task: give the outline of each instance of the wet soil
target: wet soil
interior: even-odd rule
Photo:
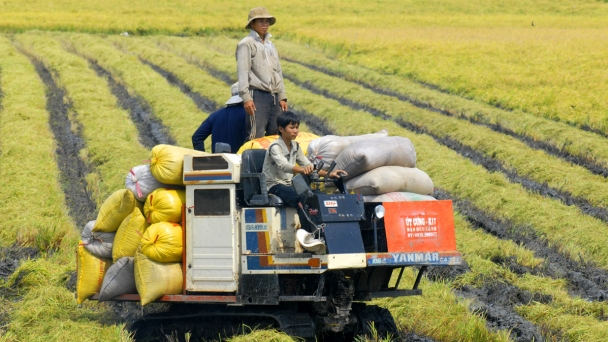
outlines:
[[[171,84],[179,88],[181,92],[191,98],[198,108],[202,111],[207,113],[211,113],[217,111],[221,106],[221,104],[216,103],[208,98],[205,97],[197,92],[192,91],[191,87],[186,84],[182,81],[174,74],[151,62],[140,58],[143,63],[149,66],[158,73],[162,76]],[[230,93],[230,89],[228,86],[226,93],[227,95]],[[226,98],[228,99],[228,95]]]
[[[138,137],[141,144],[150,149],[159,144],[164,144],[175,145],[176,141],[170,134],[167,128],[163,125],[161,120],[155,117],[149,105],[141,96],[135,95],[131,95],[123,84],[115,80],[111,73],[106,70],[93,60],[89,60],[90,67],[96,72],[98,76],[106,80],[112,93],[117,99],[118,106],[129,112],[132,120],[138,129],[139,133]]]
[[[81,129],[78,125],[71,122],[70,117],[77,118],[65,90],[59,87],[55,81],[51,72],[42,62],[34,57],[24,53],[31,61],[46,87],[47,104],[46,108],[50,115],[50,126],[57,144],[56,154],[58,167],[60,172],[61,183],[69,213],[78,227],[84,227],[87,222],[96,218],[97,214],[97,208],[87,187],[86,175],[92,171],[93,167],[84,162],[79,156],[80,150],[86,147],[81,133]]]
[[[569,293],[573,296],[577,296],[593,301],[603,301],[608,300],[608,272],[588,262],[565,255],[558,250],[558,246],[550,245],[545,239],[541,237],[530,227],[520,226],[506,220],[494,217],[476,207],[468,201],[456,197],[440,189],[436,189],[433,196],[439,199],[451,199],[455,209],[459,212],[476,228],[481,229],[498,238],[512,241],[534,252],[535,256],[546,260],[541,266],[534,268],[526,267],[518,264],[512,259],[493,259],[495,263],[503,265],[507,267],[516,274],[528,273],[540,276],[546,276],[557,279],[563,278],[567,280]]]
[[[592,205],[589,201],[583,198],[574,196],[568,192],[550,187],[545,183],[540,183],[520,175],[515,171],[504,166],[500,161],[455,140],[448,136],[439,136],[431,132],[425,127],[419,125],[413,122],[408,122],[401,118],[395,118],[384,112],[376,109],[341,97],[327,91],[318,88],[307,82],[299,82],[291,78],[291,81],[312,92],[337,101],[344,105],[356,110],[363,110],[373,115],[384,119],[393,121],[405,128],[417,133],[429,135],[439,143],[449,148],[491,172],[500,172],[506,175],[511,182],[519,184],[529,191],[550,198],[559,200],[566,205],[575,205],[585,214],[601,220],[608,223],[608,209]]]

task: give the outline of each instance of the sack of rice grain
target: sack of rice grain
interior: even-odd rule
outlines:
[[[149,163],[131,168],[125,179],[125,187],[132,192],[137,200],[141,202],[144,202],[149,194],[158,188],[167,187],[167,185],[160,182],[152,175]]]
[[[311,141],[307,148],[307,156],[311,162],[319,155],[325,164],[323,169],[327,170],[329,166],[342,151],[348,146],[358,142],[370,139],[375,139],[388,136],[388,131],[385,129],[375,133],[355,136],[347,136],[327,135]]]
[[[82,242],[85,248],[92,254],[98,257],[102,258],[111,259],[112,255],[113,244],[115,237],[115,233],[97,232],[93,232],[92,230],[95,224],[95,221],[89,221],[85,226],[82,232],[81,237]]]
[[[345,179],[351,179],[363,173],[377,168],[383,166],[400,166],[413,168],[416,164],[416,153],[413,145],[409,138],[397,136],[392,136],[388,137],[383,137],[361,141],[348,146],[335,158],[336,168],[346,171],[348,174]]]
[[[77,250],[77,282],[76,286],[77,290],[77,301],[79,305],[85,300],[99,291],[102,284],[105,273],[111,264],[111,260],[96,257],[85,249],[81,241]]]
[[[139,201],[136,200],[132,192],[126,189],[123,189],[116,191],[107,198],[102,205],[98,214],[93,231],[96,232],[115,232],[118,228],[125,217],[132,213],[133,209],[139,205],[141,205]]]
[[[106,301],[123,294],[129,294],[136,293],[136,288],[134,272],[134,257],[123,257],[109,267],[104,277],[103,282],[99,291],[99,301]]]
[[[161,222],[172,222],[179,223],[182,219],[182,205],[186,203],[185,194],[185,190],[168,189],[164,188],[159,188],[150,194],[147,199],[144,206],[144,214],[149,224]]]
[[[145,305],[156,300],[164,295],[179,294],[182,292],[183,279],[182,264],[177,262],[171,263],[161,263],[150,259],[138,250],[135,255],[134,260],[134,271],[136,287],[140,297],[141,305]]]
[[[433,201],[437,200],[432,196],[424,195],[408,192],[389,192],[384,194],[376,195],[369,195],[363,196],[363,200],[367,203],[372,202],[404,202],[427,201]]]
[[[248,141],[241,146],[237,152],[237,154],[242,154],[244,150],[251,149],[267,149],[271,143],[278,139],[279,135],[270,135]],[[297,141],[304,154],[307,154],[309,144],[320,137],[312,133],[306,132],[300,132],[294,141]]]
[[[209,153],[170,145],[161,144],[154,147],[151,152],[150,172],[161,183],[177,185],[183,185],[183,160],[185,155],[204,155]]]
[[[415,168],[396,166],[381,166],[351,179],[346,182],[346,188],[350,191],[364,195],[376,195],[391,192],[410,192],[422,195],[432,195],[434,188],[431,178],[425,172]]]
[[[140,243],[142,253],[152,260],[159,262],[178,262],[182,260],[182,252],[183,248],[182,237],[182,229],[179,224],[166,222],[160,222],[151,225],[144,233]]]
[[[125,218],[116,232],[114,243],[112,250],[112,258],[114,262],[124,257],[133,257],[139,245],[141,239],[146,229],[149,225],[139,208],[135,208],[132,213]]]

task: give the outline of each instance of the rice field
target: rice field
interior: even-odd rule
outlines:
[[[416,146],[419,167],[430,175],[436,187],[435,197],[454,201],[457,245],[467,263],[451,269],[432,269],[422,281],[423,296],[376,300],[377,304],[390,310],[402,334],[401,340],[448,341],[608,341],[608,181],[608,3],[604,1],[519,1],[470,3],[448,0],[408,1],[294,2],[289,5],[273,0],[263,4],[278,18],[271,30],[280,55],[290,107],[304,118],[301,129],[317,134],[360,135],[387,129],[390,135],[407,136]],[[0,341],[133,341],[135,335],[126,316],[143,310],[87,301],[78,307],[74,298],[75,247],[85,222],[95,219],[98,208],[107,196],[123,186],[128,169],[145,162],[153,145],[165,143],[191,148],[191,134],[209,114],[222,106],[236,77],[235,46],[241,36],[250,5],[236,2],[89,1],[3,1],[0,12],[0,217]],[[246,333],[227,338],[232,341],[294,340],[282,332],[254,326]],[[167,332],[162,341],[197,339],[186,332]],[[402,283],[412,283],[416,273],[410,269]],[[159,304],[142,309],[147,312],[163,311]]]

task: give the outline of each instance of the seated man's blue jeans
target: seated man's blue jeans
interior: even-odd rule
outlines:
[[[303,209],[298,206],[298,203],[302,203],[304,205],[305,198],[305,194],[298,195],[293,187],[281,184],[277,184],[268,189],[268,193],[273,194],[281,198],[287,206],[296,208],[300,219],[300,223],[302,228],[310,232],[315,231],[311,225],[305,215]]]
[[[293,187],[281,184],[277,184],[268,189],[268,193],[273,194],[281,198],[286,205],[291,207],[298,208],[298,203],[304,201],[304,195],[298,195]]]

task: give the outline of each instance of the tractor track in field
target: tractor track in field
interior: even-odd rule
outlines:
[[[115,80],[111,73],[102,67],[94,60],[88,59],[90,67],[96,72],[98,76],[106,80],[110,89],[112,94],[117,98],[117,105],[123,109],[129,112],[131,119],[135,124],[138,130],[138,134],[139,142],[145,147],[150,149],[159,144],[165,144],[176,145],[175,139],[170,134],[159,118],[155,117],[149,105],[144,99],[137,95],[131,95],[125,86]]]
[[[608,271],[599,268],[589,262],[579,261],[565,255],[554,246],[550,246],[548,242],[537,234],[532,228],[515,224],[507,220],[497,218],[484,212],[468,201],[454,196],[440,189],[436,189],[433,196],[438,199],[451,199],[455,209],[463,215],[474,228],[482,230],[500,239],[512,241],[534,252],[535,256],[546,260],[541,266],[534,268],[527,267],[519,264],[512,258],[499,258],[491,259],[494,263],[505,266],[517,275],[529,274],[557,279],[563,278],[567,280],[568,293],[572,296],[577,296],[593,301],[608,301]],[[453,279],[459,275],[458,268],[449,272],[442,272],[440,268],[432,268],[430,274],[439,279]]]
[[[441,114],[445,116],[452,117],[469,122],[476,125],[486,127],[496,132],[510,136],[522,142],[533,149],[545,151],[546,153],[587,169],[592,173],[608,178],[608,168],[595,162],[590,158],[579,155],[575,155],[562,148],[550,143],[543,141],[539,141],[529,136],[518,133],[499,124],[495,124],[489,123],[475,117],[470,117],[447,110],[438,108],[426,102],[419,101],[401,93],[383,88],[379,88],[367,83],[359,81],[348,81],[381,95],[391,96],[420,108]],[[304,63],[288,58],[282,59],[325,74],[329,76],[343,78],[340,74],[319,66]],[[608,138],[608,134],[601,131],[569,124],[568,125],[578,129],[582,129],[602,136]],[[432,85],[422,84],[424,86],[431,89],[454,96],[456,95],[444,91]],[[499,107],[495,107],[502,110],[509,110]],[[295,81],[291,80],[295,83],[303,83]]]
[[[501,162],[482,153],[447,136],[441,137],[431,132],[427,128],[391,115],[371,107],[357,103],[351,100],[345,99],[327,91],[319,89],[307,82],[301,82],[284,75],[285,78],[302,87],[314,93],[339,102],[343,105],[353,109],[366,111],[372,115],[383,119],[392,121],[407,129],[417,133],[429,135],[439,143],[447,147],[491,172],[500,172],[507,176],[510,182],[522,185],[526,189],[531,192],[536,193],[548,198],[556,199],[569,206],[575,205],[585,214],[608,223],[608,209],[592,205],[589,201],[584,198],[575,196],[566,191],[561,190],[549,187],[546,183],[540,183],[520,175],[515,171],[504,166]]]
[[[161,67],[149,61],[139,57],[140,61],[151,68],[158,73],[167,80],[170,84],[179,88],[181,92],[188,96],[196,105],[201,111],[208,113],[212,113],[216,111],[221,107],[214,101],[210,99],[205,97],[197,92],[193,91],[191,87],[179,79],[176,75]]]
[[[58,166],[60,173],[60,179],[69,213],[78,227],[82,229],[88,221],[96,219],[97,213],[96,205],[87,187],[86,178],[87,174],[94,168],[80,158],[79,153],[85,146],[80,126],[70,121],[70,112],[72,117],[76,118],[77,114],[73,109],[65,90],[57,85],[50,70],[40,60],[17,47],[19,51],[29,58],[46,88],[47,104],[46,108],[49,113],[49,125],[57,143],[56,153]]]

